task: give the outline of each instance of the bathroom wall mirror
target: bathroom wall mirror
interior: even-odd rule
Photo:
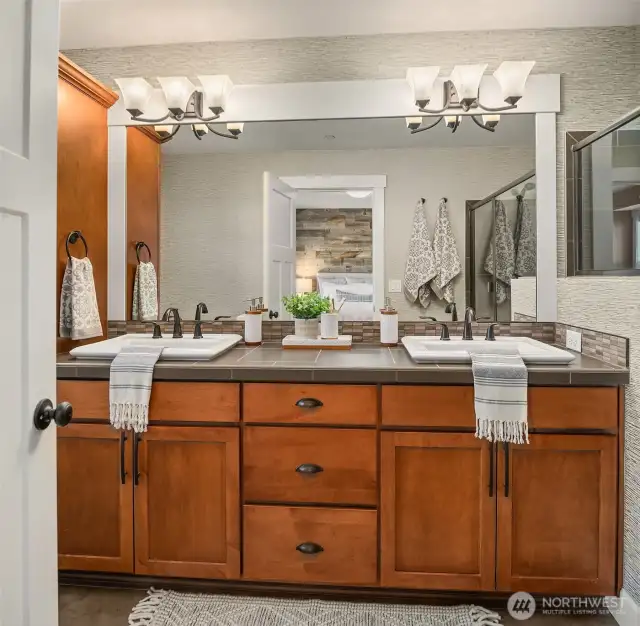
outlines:
[[[269,263],[278,259],[263,252],[269,245],[276,246],[278,254],[294,266],[293,277],[280,284],[280,292],[318,290],[342,304],[342,319],[361,320],[376,319],[376,311],[387,296],[405,320],[418,320],[422,315],[451,320],[446,301],[433,296],[427,309],[411,302],[404,293],[405,272],[416,211],[421,211],[427,222],[428,239],[432,242],[441,199],[446,198],[450,224],[461,269],[452,286],[459,314],[463,313],[471,285],[490,300],[491,281],[469,273],[468,255],[477,254],[476,268],[484,264],[493,238],[494,202],[476,211],[473,241],[468,238],[467,205],[489,196],[535,168],[535,114],[503,115],[494,132],[487,132],[465,116],[454,132],[443,123],[428,131],[411,135],[404,118],[321,120],[247,123],[239,140],[230,140],[208,133],[199,140],[188,126],[161,147],[160,308],[178,307],[187,319],[200,301],[208,303],[209,317],[241,315],[251,298],[264,296],[266,306],[283,317],[283,309],[264,292]],[[511,228],[516,229],[516,197],[507,190],[502,200],[507,206]],[[535,230],[535,189],[526,192]],[[500,316],[511,320],[511,308],[501,305]],[[489,303],[482,315],[493,315]],[[532,284],[535,311],[535,277]]]

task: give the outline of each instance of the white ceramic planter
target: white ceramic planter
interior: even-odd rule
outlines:
[[[318,338],[319,334],[319,318],[315,318],[313,319],[295,319],[295,336],[307,338]]]

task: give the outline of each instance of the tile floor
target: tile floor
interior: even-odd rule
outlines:
[[[59,607],[60,617],[59,626],[127,626],[127,618],[132,607],[145,596],[145,592],[140,590],[119,590],[70,587],[61,587],[59,595]],[[503,626],[515,626],[519,624],[525,626],[615,626],[616,622],[611,616],[591,617],[564,617],[539,615],[533,617],[525,622],[513,620],[508,616],[503,616]]]

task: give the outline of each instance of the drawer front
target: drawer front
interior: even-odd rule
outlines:
[[[566,388],[552,387],[537,387],[529,389],[528,400],[528,416],[530,428],[560,429],[591,429],[616,430],[618,423],[618,389],[614,387],[589,387],[585,388],[577,387]]]
[[[74,420],[109,420],[109,385],[108,381],[91,381],[57,380],[57,402],[67,401],[71,403],[73,407],[73,416]]]
[[[382,424],[386,426],[425,427],[475,427],[474,394],[473,386],[382,386]]]
[[[239,406],[240,392],[238,383],[158,382],[154,382],[152,389],[149,416],[151,422],[166,422],[170,421],[183,422],[239,422]]]
[[[332,503],[375,506],[377,502],[377,475],[376,432],[372,430],[267,427],[256,426],[244,428],[243,466],[244,496],[246,501],[259,502],[271,502]]]
[[[243,417],[246,422],[269,423],[332,424],[362,425],[375,425],[377,420],[377,390],[375,386],[359,385],[323,385],[250,383],[244,385]]]
[[[377,512],[367,510],[272,506],[249,506],[244,506],[244,578],[254,580],[309,583],[324,583],[342,585],[374,585],[377,581]]]

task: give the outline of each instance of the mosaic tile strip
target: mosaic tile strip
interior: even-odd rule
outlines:
[[[557,323],[554,342],[562,346],[566,345],[566,333],[567,329],[576,331],[582,333],[582,353],[588,356],[616,366],[628,367],[630,362],[629,355],[629,339],[622,337],[588,329]]]

